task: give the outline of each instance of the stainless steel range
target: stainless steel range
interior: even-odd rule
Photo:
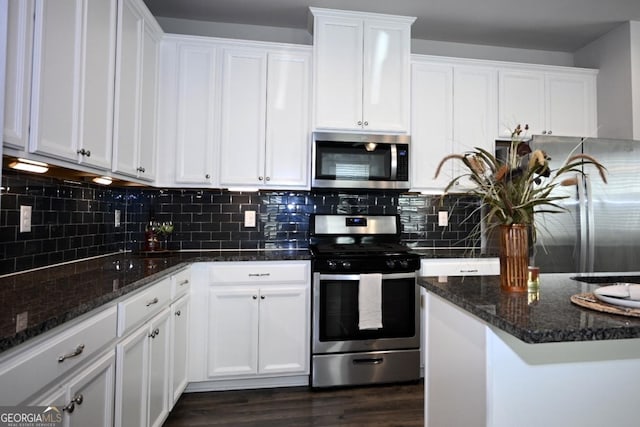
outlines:
[[[400,243],[400,218],[396,215],[318,215],[310,217],[310,247],[313,257],[312,387],[326,387],[408,381],[419,379],[420,363],[419,291],[415,281],[420,264],[419,256]]]

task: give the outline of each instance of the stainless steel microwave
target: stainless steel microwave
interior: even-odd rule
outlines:
[[[312,162],[312,178],[311,187],[316,188],[361,189],[393,189],[404,190],[409,189],[409,145],[410,137],[406,135],[387,135],[330,133],[314,132],[313,137]]]

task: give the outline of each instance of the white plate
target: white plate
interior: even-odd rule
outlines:
[[[636,292],[640,289],[640,284],[614,284],[616,285],[605,286],[598,288],[593,292],[596,298],[604,302],[614,305],[632,308],[640,308],[640,300],[634,300],[616,297],[609,295],[618,295],[623,296],[628,295],[631,287],[635,296]]]

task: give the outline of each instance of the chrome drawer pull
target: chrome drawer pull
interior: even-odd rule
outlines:
[[[177,316],[180,316],[181,315],[181,311],[179,310],[175,312],[176,317]]]
[[[352,360],[353,364],[371,364],[375,365],[383,363],[384,358],[359,358],[361,359],[356,359]]]
[[[83,396],[84,395],[80,394],[76,396],[67,405],[63,407],[63,411],[70,413],[73,413],[75,408],[75,404],[81,405],[83,402]]]
[[[478,269],[472,269],[466,270],[462,269],[461,271],[460,269],[460,273],[473,273],[478,272]]]
[[[158,298],[157,297],[147,303],[146,306],[148,307],[159,302]]]
[[[181,286],[185,285],[189,283],[189,281],[190,280],[187,279],[183,280],[180,284],[179,282],[179,286]]]
[[[58,362],[61,363],[65,361],[66,359],[75,357],[79,355],[84,351],[85,345],[83,344],[79,344],[81,345],[78,345],[74,352],[64,355],[58,357]]]
[[[270,273],[249,273],[248,276],[251,277],[266,277],[270,276]]]
[[[148,335],[151,338],[155,338],[158,334],[159,336],[159,332],[160,332],[158,328],[157,328],[153,330],[153,332]]]

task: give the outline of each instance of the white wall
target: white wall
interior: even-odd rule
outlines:
[[[156,17],[159,23],[165,32],[169,33],[194,35],[226,38],[312,45],[313,41],[312,35],[306,29],[299,29],[200,21],[170,18]],[[468,58],[567,66],[574,66],[572,53],[525,49],[507,48],[492,46],[413,39],[411,53]]]
[[[630,23],[625,23],[584,47],[574,53],[575,66],[599,69],[597,88],[598,98],[598,136],[602,137],[630,139],[634,137],[632,82],[632,75],[633,65],[631,59],[631,52]],[[637,40],[635,49],[640,53],[640,40]],[[640,71],[640,67],[637,67],[636,74]],[[636,125],[637,133],[640,129]]]

